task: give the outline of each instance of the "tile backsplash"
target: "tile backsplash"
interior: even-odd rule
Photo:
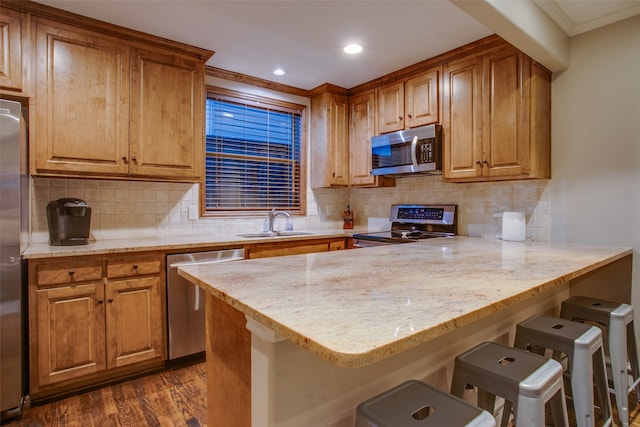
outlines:
[[[483,237],[494,237],[500,233],[502,211],[524,211],[527,222],[527,238],[545,241],[550,240],[550,208],[549,181],[545,180],[460,184],[443,183],[440,176],[412,176],[398,179],[395,187],[370,189],[352,188],[308,189],[307,194],[307,215],[294,217],[294,229],[313,230],[342,227],[342,211],[349,205],[354,212],[356,228],[371,225],[384,226],[388,218],[390,205],[396,203],[458,203],[458,234]],[[189,219],[189,208],[194,206],[199,210],[199,184],[50,178],[32,178],[32,242],[48,242],[46,206],[49,201],[65,197],[76,197],[84,200],[92,207],[91,238],[104,239],[211,233],[234,233],[260,231],[264,224],[265,214],[241,216]]]

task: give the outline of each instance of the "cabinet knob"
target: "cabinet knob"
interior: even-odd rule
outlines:
[[[490,166],[488,162],[488,161],[483,159],[482,162],[484,164],[488,166],[488,167]]]
[[[410,120],[412,118],[412,114],[407,114],[407,116]]]
[[[98,300],[97,301],[98,304],[103,304],[104,302],[104,300],[102,299],[100,299]]]
[[[334,171],[332,174],[333,179],[334,177],[335,179],[336,174]]]
[[[71,270],[69,271],[68,272],[69,276],[74,276],[75,272],[76,271]]]
[[[481,163],[479,160],[475,160],[477,161],[475,163],[481,167],[483,167],[482,161]]]
[[[137,159],[134,155],[131,159],[133,162],[137,164]]]
[[[131,267],[135,270],[139,269],[138,268],[138,265],[136,264],[135,264]]]
[[[403,117],[399,116],[401,117],[398,117],[398,120],[401,121],[403,120]]]
[[[127,156],[123,156],[121,157],[124,163],[127,164],[128,164]]]
[[[109,303],[113,303],[114,299],[113,301],[113,298],[110,298],[106,301]]]

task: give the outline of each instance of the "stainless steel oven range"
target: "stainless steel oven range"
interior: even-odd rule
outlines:
[[[421,239],[440,237],[451,237],[456,235],[457,213],[457,204],[439,204],[435,205],[417,204],[398,204],[391,206],[390,218],[391,224],[391,230],[382,232],[354,234],[354,247],[366,247],[390,244],[415,242]]]

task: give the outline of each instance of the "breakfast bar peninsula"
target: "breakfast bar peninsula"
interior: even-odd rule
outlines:
[[[409,378],[420,379],[448,391],[454,356],[486,339],[511,344],[515,325],[535,313],[557,315],[561,301],[576,294],[630,302],[632,253],[630,248],[554,243],[513,242],[457,236],[404,244],[196,266],[183,267],[178,273],[207,290],[207,337],[208,425],[268,427],[353,426],[356,404]]]

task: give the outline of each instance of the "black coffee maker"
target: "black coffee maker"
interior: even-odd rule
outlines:
[[[50,239],[50,244],[54,246],[65,246],[84,245],[88,244],[88,239],[90,230],[91,212],[91,208],[85,201],[75,198],[64,198],[50,201],[47,207],[47,216]]]

